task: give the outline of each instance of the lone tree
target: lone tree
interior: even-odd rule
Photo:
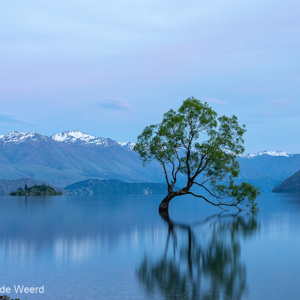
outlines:
[[[172,109],[165,113],[160,124],[147,126],[138,137],[134,150],[138,152],[144,164],[154,160],[158,161],[163,169],[167,185],[168,194],[161,202],[159,208],[160,213],[168,211],[169,203],[174,197],[189,194],[202,199],[215,206],[225,209],[224,207],[233,206],[241,210],[239,205],[245,202],[255,210],[257,204],[255,200],[260,190],[248,183],[235,184],[234,179],[239,175],[239,166],[236,157],[244,152],[243,135],[246,131],[245,125],[239,126],[236,115],[229,117],[225,116],[217,117],[217,113],[205,102],[204,103],[192,97],[184,101],[180,108],[176,112]],[[175,190],[175,186],[178,181],[179,172],[186,177],[186,184],[182,188]]]

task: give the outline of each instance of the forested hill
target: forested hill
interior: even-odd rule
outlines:
[[[12,192],[13,191],[15,191],[20,187],[24,188],[25,186],[26,184],[28,188],[35,185],[41,185],[45,184],[51,186],[55,189],[61,192],[63,191],[62,189],[51,185],[44,181],[39,181],[29,178],[20,178],[22,179],[10,180],[0,179],[0,195],[6,195]]]
[[[10,193],[10,196],[53,196],[62,195],[62,193],[57,191],[53,188],[49,186],[45,185],[35,185],[29,188],[25,185],[24,189],[20,188],[19,189],[15,191]]]

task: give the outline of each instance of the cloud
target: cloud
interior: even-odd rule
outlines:
[[[116,110],[125,111],[134,109],[134,107],[130,104],[128,100],[120,98],[103,98],[105,99],[96,102],[96,105],[106,109]]]
[[[229,105],[229,103],[221,100],[209,98],[204,98],[205,101],[208,102],[219,104],[224,105]]]
[[[24,124],[28,125],[28,124],[32,125],[34,123],[24,120],[22,120],[18,118],[13,115],[2,113],[0,113],[0,123],[4,123],[17,124]]]
[[[290,100],[272,100],[268,102],[271,103],[269,104],[276,106],[286,106],[292,103],[291,102]]]

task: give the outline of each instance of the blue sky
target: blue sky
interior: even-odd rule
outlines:
[[[117,0],[29,1],[3,0],[0,6],[0,134],[6,134],[14,130],[26,132],[33,131],[49,135],[66,130],[80,130],[93,135],[126,141],[135,139],[145,126],[159,122],[164,112],[171,108],[178,108],[183,100],[191,96],[207,101],[220,114],[237,115],[241,124],[248,126],[245,138],[246,152],[257,152],[263,150],[282,150],[291,153],[300,152],[299,130],[300,126],[300,80],[300,5],[299,1],[215,0],[192,1],[162,0]]]

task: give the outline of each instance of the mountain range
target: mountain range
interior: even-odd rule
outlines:
[[[144,168],[138,154],[133,151],[134,142],[121,142],[108,138],[97,137],[77,131],[67,131],[49,136],[42,135],[38,133],[21,133],[15,131],[7,135],[0,136],[0,179],[11,179],[30,178],[49,183],[55,186],[65,187],[76,182],[92,179],[111,179],[129,182],[165,182],[163,172],[159,164],[154,161]],[[257,154],[248,154],[238,158],[240,165],[240,175],[238,181],[247,181],[261,187],[262,191],[271,191],[276,185],[292,175],[300,169],[300,154],[290,154],[280,151],[264,151]],[[181,181],[185,180],[181,177]]]

